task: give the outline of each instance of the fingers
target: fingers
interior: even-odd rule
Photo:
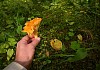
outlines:
[[[33,38],[31,43],[29,45],[33,47],[31,48],[35,48],[38,44],[40,42],[40,38],[38,36],[37,38]]]
[[[30,39],[28,35],[27,35],[23,37],[20,41],[24,43],[27,43],[29,39]]]
[[[21,40],[29,41],[27,40],[29,40],[29,36],[28,35],[24,36]]]
[[[34,34],[32,34],[28,36],[31,38],[34,38]]]

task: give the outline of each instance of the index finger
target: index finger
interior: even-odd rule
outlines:
[[[35,48],[38,44],[40,42],[40,38],[39,37],[37,38],[33,38],[31,43],[27,45],[30,45],[30,47]]]
[[[26,42],[30,39],[28,35],[24,36],[21,40],[21,41]]]

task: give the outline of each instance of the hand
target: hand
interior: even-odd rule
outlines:
[[[21,39],[17,44],[16,53],[15,61],[23,66],[28,69],[29,69],[31,63],[34,56],[35,50],[36,45],[37,46],[40,41],[40,40],[39,36],[38,38],[29,38],[29,36],[27,35]]]

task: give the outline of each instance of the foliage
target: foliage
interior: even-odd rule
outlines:
[[[76,50],[80,48],[80,44],[76,41],[72,41],[71,44],[71,46],[70,47],[74,50]]]
[[[68,68],[68,70],[75,69],[78,70],[83,69],[87,70],[94,69],[93,66],[89,66],[93,63],[89,63],[89,65],[87,65],[88,61],[91,60],[95,62],[95,68],[96,70],[96,65],[100,60],[97,60],[100,56],[98,56],[99,51],[100,53],[100,47],[99,49],[100,43],[99,39],[100,33],[100,19],[100,1],[98,0],[3,0],[1,1],[0,2],[0,69],[2,69],[14,60],[15,52],[16,45],[19,40],[26,34],[21,32],[24,25],[26,21],[30,20],[36,17],[39,17],[43,19],[42,23],[40,24],[39,33],[40,38],[41,36],[41,41],[39,45],[36,48],[36,52],[35,57],[33,60],[34,66],[31,67],[32,70],[34,69],[41,70],[41,69],[45,70],[50,69],[48,70],[54,69],[58,70],[60,69],[64,69]],[[62,44],[62,50],[56,51],[50,46],[50,40],[52,39],[56,39],[61,40]],[[48,50],[49,57],[47,56],[46,55],[46,51]],[[77,69],[77,65],[82,67],[78,67],[80,69]],[[82,64],[83,62],[83,65],[80,65],[80,63]],[[85,62],[86,68],[84,65]],[[77,36],[80,35],[82,36]]]
[[[96,64],[96,70],[99,70],[100,68],[100,64]]]
[[[77,50],[74,57],[67,58],[69,59],[67,60],[71,62],[83,59],[87,56],[87,52],[86,49],[82,48],[81,48]]]

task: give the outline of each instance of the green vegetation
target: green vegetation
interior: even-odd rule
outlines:
[[[36,48],[35,59],[34,57],[33,62],[30,70],[66,70],[64,69],[71,70],[95,70],[97,69],[98,70],[100,66],[100,55],[99,57],[100,49],[100,5],[100,1],[98,0],[0,0],[0,69],[2,69],[5,67],[14,60],[16,44],[22,37],[26,35],[26,33],[21,32],[24,25],[26,21],[28,21],[36,17],[39,17],[43,19],[40,26],[39,31],[39,36],[41,37],[41,41],[39,45]],[[51,47],[50,42],[51,39],[58,39],[63,42],[62,50],[58,51],[56,51]],[[82,41],[76,36],[79,35],[82,37]],[[49,52],[49,56],[45,55],[48,53],[46,52]]]

